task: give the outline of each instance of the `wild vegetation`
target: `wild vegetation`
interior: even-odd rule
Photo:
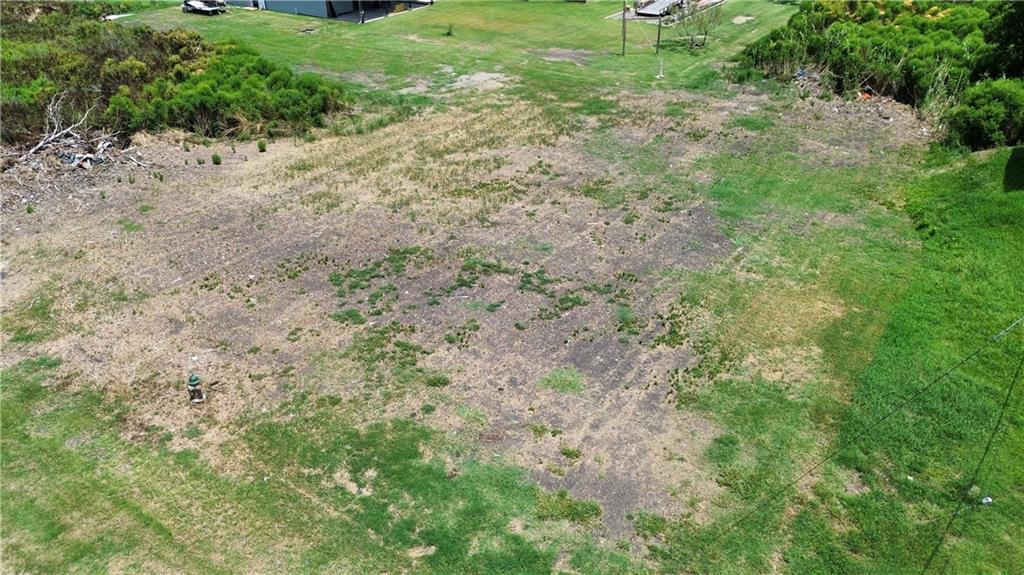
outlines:
[[[825,1],[804,3],[788,24],[748,47],[744,53],[746,59],[772,76],[789,77],[803,67],[820,70],[822,81],[839,94],[871,90],[918,107],[930,108],[947,117],[950,141],[977,149],[998,145],[1013,145],[1021,141],[1024,81],[1020,61],[1020,30],[1024,22],[1024,5],[1008,2],[910,2],[877,0],[862,2]],[[1010,79],[994,80],[1005,75]],[[959,101],[957,108],[947,109]]]
[[[232,10],[216,19],[183,14],[177,7],[141,11],[110,34],[118,43],[170,34],[214,51],[200,74],[152,77],[111,98],[97,121],[157,131],[151,116],[182,94],[248,92],[254,98],[226,117],[213,108],[166,108],[167,120],[192,129],[269,134],[252,140],[153,134],[134,141],[141,163],[57,166],[42,183],[30,166],[0,172],[4,241],[0,384],[0,539],[4,572],[661,574],[665,573],[1015,573],[1024,571],[1024,425],[1019,384],[1002,412],[1024,351],[1024,323],[993,338],[1024,314],[1024,148],[1002,146],[978,152],[932,145],[933,126],[907,106],[880,99],[809,98],[780,80],[731,84],[719,67],[796,13],[787,3],[728,0],[702,48],[654,51],[634,21],[622,59],[617,0],[581,3],[462,0],[359,26],[263,11]],[[276,139],[258,106],[320,106],[300,74],[316,73],[356,105],[359,117],[330,119],[307,138]],[[184,383],[191,373],[201,375],[206,402],[190,404]],[[957,96],[966,110],[1000,107],[967,88]],[[983,90],[1013,91],[993,76]],[[22,201],[35,183],[46,192]]]
[[[4,23],[3,40],[0,55],[5,68],[0,104],[4,118],[2,140],[6,144],[34,143],[56,117],[68,126],[85,117],[82,129],[94,128],[127,136],[141,129],[156,131],[171,127],[183,128],[205,136],[293,132],[321,123],[325,114],[343,107],[343,95],[339,87],[313,75],[297,75],[289,69],[272,64],[251,50],[227,44],[214,44],[203,40],[198,34],[179,29],[158,32],[145,27],[125,27],[115,22],[99,20],[99,16],[136,8],[139,3],[55,2],[5,2],[0,9]]]

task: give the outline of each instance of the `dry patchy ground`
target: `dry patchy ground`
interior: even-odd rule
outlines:
[[[251,143],[182,146],[183,135],[139,136],[132,142],[143,165],[100,166],[90,173],[57,165],[44,177],[15,169],[0,175],[5,219],[3,268],[5,314],[50,301],[55,326],[32,351],[64,357],[60,381],[120,397],[130,409],[122,435],[130,440],[155,426],[175,433],[173,448],[195,447],[219,471],[244,474],[244,452],[226,451],[244,414],[272,410],[300,390],[338,398],[366,424],[397,416],[415,418],[529,470],[538,484],[600,503],[607,532],[616,538],[631,533],[630,514],[640,510],[702,522],[722,489],[701,458],[720,430],[702,414],[677,409],[672,381],[699,360],[696,350],[670,333],[676,293],[666,287],[678,275],[730,265],[745,253],[729,239],[700,188],[715,178],[698,160],[723,152],[744,153],[758,138],[758,118],[804,131],[792,149],[812,166],[858,165],[874,147],[892,147],[927,137],[911,115],[878,111],[877,105],[810,100],[782,109],[769,96],[748,91],[725,98],[676,91],[643,95],[649,116],[629,112],[638,95],[619,93],[614,113],[559,123],[535,106],[490,92],[459,106],[429,111],[365,135],[325,136],[315,142],[274,141],[263,154]],[[394,373],[348,352],[369,331],[414,345],[417,367],[451,381],[444,387],[398,385]],[[819,350],[785,342],[748,355],[743,365],[772,380],[808,378],[822,363]],[[198,408],[186,402],[183,381],[192,372],[203,375],[210,400]],[[758,309],[796,330],[804,330],[800,313],[788,314],[767,294]],[[474,89],[497,89],[506,78],[466,78]],[[825,299],[810,322],[844,312]],[[11,366],[28,352],[8,343],[2,362]],[[544,57],[578,61],[588,54],[566,51]],[[850,225],[836,214],[821,214],[826,225]],[[179,432],[195,425],[206,431],[193,439]],[[360,489],[345,475],[336,481]],[[21,196],[33,197],[29,214]]]

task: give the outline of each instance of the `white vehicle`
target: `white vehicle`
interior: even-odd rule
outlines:
[[[225,0],[183,0],[182,5],[182,11],[187,13],[191,12],[208,15],[216,15],[227,11]]]

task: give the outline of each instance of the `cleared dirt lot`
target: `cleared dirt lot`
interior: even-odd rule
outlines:
[[[177,448],[198,447],[214,465],[230,472],[239,462],[217,456],[244,413],[269,409],[301,390],[340,397],[358,409],[365,424],[408,414],[529,469],[539,484],[599,502],[610,536],[629,535],[631,514],[643,510],[666,516],[691,515],[698,523],[720,488],[699,457],[719,433],[706,417],[675,409],[673,376],[695,365],[695,352],[687,343],[665,339],[674,294],[661,288],[669,276],[710,269],[737,251],[716,216],[694,190],[711,177],[697,168],[665,188],[662,167],[678,171],[722,150],[741,148],[758,135],[733,122],[773,107],[767,95],[738,95],[728,100],[678,92],[647,96],[667,112],[653,116],[625,116],[581,129],[554,125],[534,107],[495,95],[467,109],[429,112],[373,133],[311,142],[275,141],[264,154],[251,144],[182,147],[181,134],[136,138],[136,155],[146,163],[101,166],[91,173],[60,167],[30,215],[11,194],[28,175],[5,173],[5,306],[10,309],[38,297],[53,299],[60,332],[40,349],[65,358],[65,379],[117,394],[131,407],[126,438],[155,426],[175,432],[199,424],[208,430],[201,440],[175,439]],[[442,391],[373,380],[345,351],[359,332],[400,324],[401,338],[422,348],[420,364],[451,379]],[[862,124],[856,117],[810,103],[771,117],[784,124],[819,122],[825,108],[831,145],[820,161],[854,156],[864,144],[856,139],[846,149],[837,134]],[[209,402],[195,409],[183,400],[182,381],[194,371],[211,384]],[[581,384],[568,392],[538,385],[555,370],[571,370]],[[907,126],[874,134],[885,145],[885,133],[906,137]],[[223,165],[197,164],[215,152],[223,157]],[[72,185],[78,186],[66,197],[51,190]],[[419,411],[425,401],[438,404],[430,414]],[[20,358],[16,348],[3,360],[9,365]]]

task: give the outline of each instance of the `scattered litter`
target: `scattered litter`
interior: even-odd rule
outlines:
[[[101,17],[101,21],[111,21],[127,17],[133,16],[133,13],[123,13],[121,14],[114,14],[108,15]]]
[[[819,95],[825,90],[822,86],[820,80],[820,75],[816,72],[800,68],[795,71],[792,77],[793,81],[800,90],[815,96]]]
[[[80,167],[88,170],[92,168],[94,164],[98,164],[103,162],[103,158],[98,155],[89,153],[85,154],[61,152],[57,154],[59,158],[74,167]]]
[[[991,497],[987,496],[981,499],[981,503],[984,505],[989,505],[993,503],[993,499]]]

